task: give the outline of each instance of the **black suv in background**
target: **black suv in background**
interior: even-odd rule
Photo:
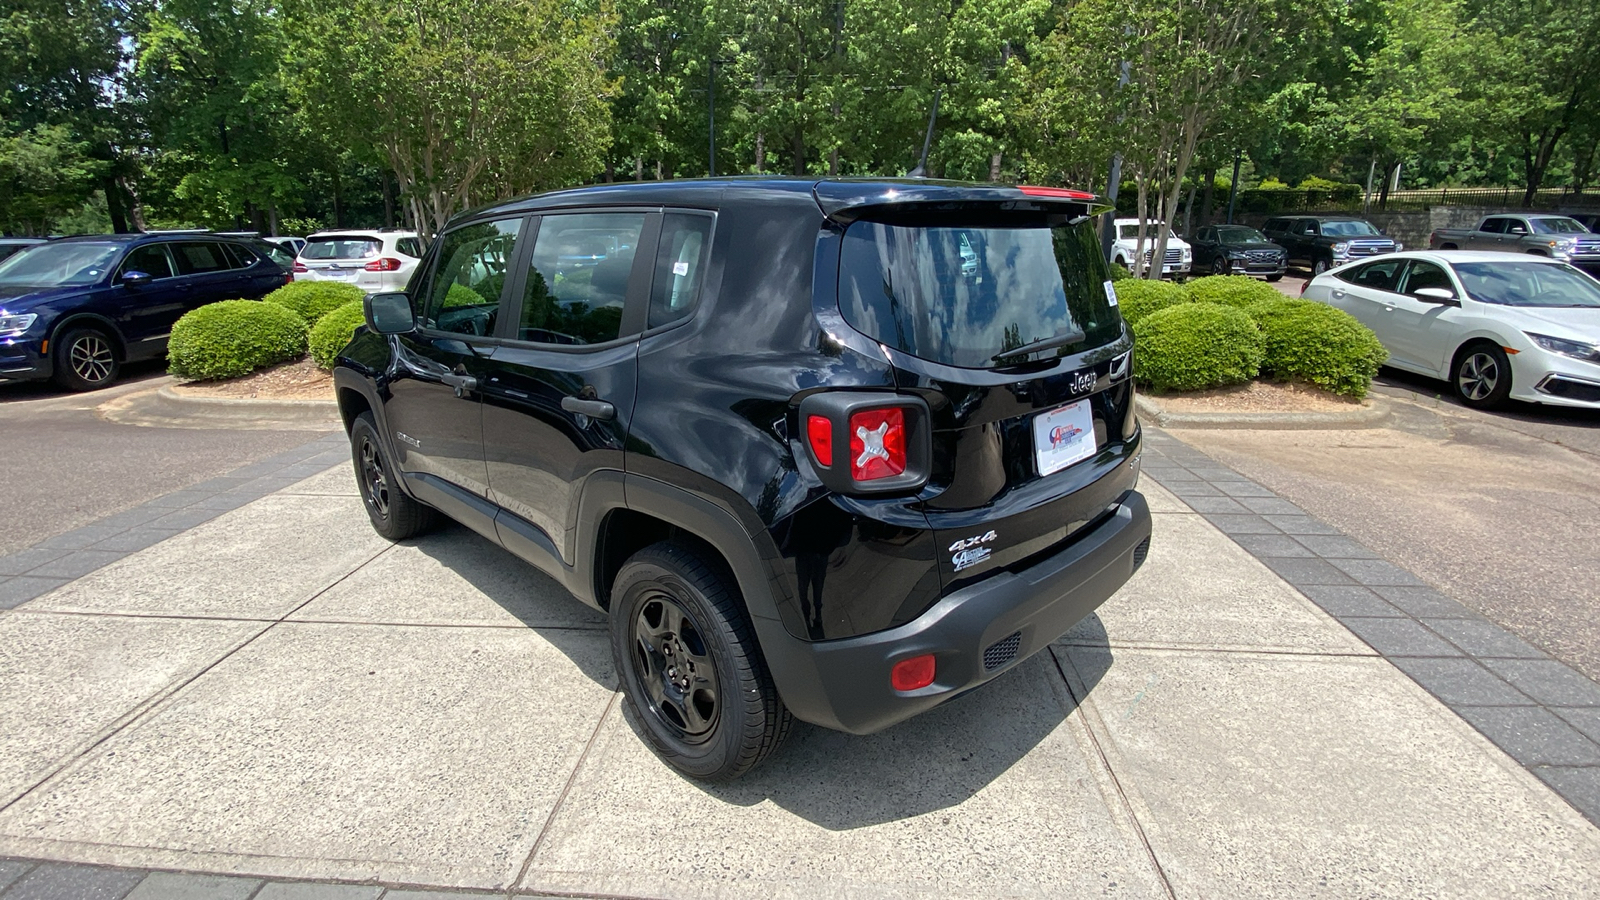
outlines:
[[[551,575],[583,602],[608,612],[618,674],[646,738],[667,762],[698,778],[738,777],[771,752],[796,718],[857,734],[882,729],[996,677],[1062,635],[1120,588],[1146,558],[1152,523],[1136,486],[1141,436],[1134,414],[1130,336],[1122,321],[1090,216],[1103,210],[1090,195],[1057,189],[903,181],[734,179],[598,186],[515,201],[466,214],[438,237],[404,293],[367,297],[367,324],[339,356],[334,381],[366,507],[377,531],[396,541],[424,530],[441,511]]]
[[[226,299],[257,299],[290,281],[291,257],[266,242],[205,233],[80,236],[35,245],[0,261],[0,382],[51,378],[68,390],[85,391],[104,387],[115,381],[122,363],[162,357],[173,325],[183,314],[202,305]]]
[[[1271,218],[1264,224],[1262,231],[1268,240],[1281,246],[1287,251],[1289,264],[1309,267],[1314,275],[1354,260],[1403,250],[1402,244],[1384,235],[1380,230],[1364,219],[1347,216],[1301,216]]]

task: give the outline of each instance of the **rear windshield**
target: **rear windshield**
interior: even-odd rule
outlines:
[[[314,260],[349,259],[361,259],[377,257],[381,251],[381,241],[375,238],[338,236],[310,238],[299,254],[300,258]]]
[[[1037,342],[1049,342],[1050,349],[1032,357],[1065,355],[1112,342],[1122,334],[1121,317],[1108,296],[1109,273],[1092,224],[1021,227],[922,227],[858,221],[847,228],[841,249],[840,302],[842,314],[854,328],[887,345],[923,359],[966,368],[991,368],[1026,361],[1028,356],[995,360],[996,355]]]

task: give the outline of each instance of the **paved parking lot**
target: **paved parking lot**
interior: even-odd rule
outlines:
[[[459,527],[393,546],[370,533],[336,436],[184,496],[196,523],[0,613],[0,858],[0,896],[76,896],[50,887],[99,881],[111,899],[201,888],[200,873],[237,876],[226,888],[265,897],[400,897],[417,889],[560,893],[619,897],[1006,896],[1265,897],[1600,896],[1600,831],[1533,774],[1308,597],[1220,528],[1231,520],[1196,512],[1209,472],[1191,460],[1183,501],[1147,479],[1157,533],[1148,564],[1117,597],[1060,643],[989,686],[877,736],[853,737],[803,726],[766,766],[734,786],[691,783],[654,760],[618,704],[603,621],[533,570]],[[1254,496],[1263,521],[1298,519]]]

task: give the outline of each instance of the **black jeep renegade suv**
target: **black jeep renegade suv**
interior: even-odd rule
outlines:
[[[1146,558],[1152,521],[1136,485],[1141,438],[1132,403],[1131,346],[1089,216],[1105,210],[1090,195],[1060,189],[892,180],[734,179],[592,186],[465,213],[438,237],[404,293],[367,297],[367,324],[340,356],[334,379],[367,509],[378,532],[394,540],[417,534],[443,512],[553,576],[583,602],[609,612],[617,671],[646,738],[666,761],[693,776],[728,779],[748,771],[783,740],[793,717],[857,734],[883,729],[993,678],[1061,636],[1119,589]]]

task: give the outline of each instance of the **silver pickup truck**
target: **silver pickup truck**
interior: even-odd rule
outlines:
[[[1573,218],[1557,215],[1488,215],[1473,229],[1440,229],[1431,233],[1429,247],[1438,250],[1472,250],[1529,253],[1563,260],[1592,272],[1600,271],[1600,234],[1594,234]]]

